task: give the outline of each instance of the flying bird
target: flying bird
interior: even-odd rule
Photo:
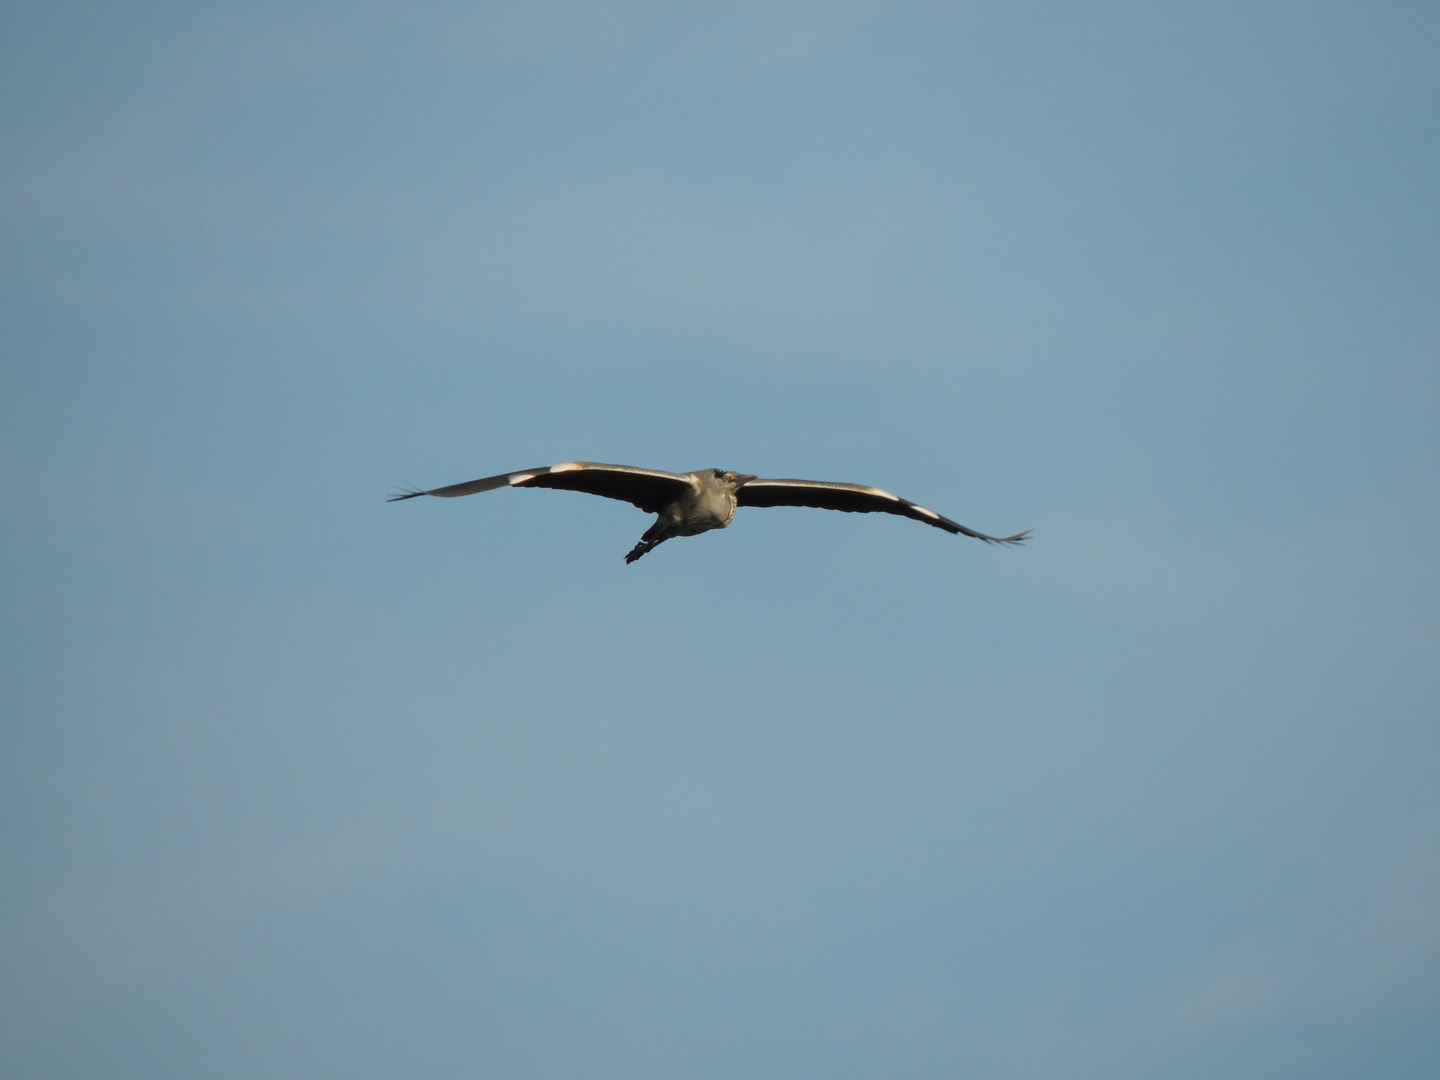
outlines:
[[[672,537],[693,535],[730,525],[738,507],[804,506],[850,512],[882,512],[895,514],[990,543],[1018,545],[1028,537],[1029,531],[1002,538],[977,532],[921,506],[873,486],[790,479],[769,479],[716,468],[680,473],[593,462],[577,461],[498,475],[430,490],[405,490],[390,497],[390,502],[427,495],[448,498],[480,493],[502,487],[537,487],[573,490],[628,502],[658,518],[624,559],[630,564]]]

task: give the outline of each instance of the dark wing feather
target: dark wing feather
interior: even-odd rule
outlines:
[[[877,488],[861,485],[788,479],[767,479],[759,478],[743,485],[737,493],[737,505],[761,507],[786,506],[804,506],[850,512],[883,512],[903,516],[937,527],[954,534],[961,534],[991,543],[1020,544],[1027,538],[1028,531],[1005,538],[992,537],[975,531],[925,508]]]
[[[425,495],[441,497],[459,497],[507,486],[520,487],[544,487],[584,492],[631,503],[646,512],[658,513],[692,487],[688,476],[663,471],[592,462],[567,462],[560,464],[498,475],[431,490],[408,490],[390,497],[394,501]]]

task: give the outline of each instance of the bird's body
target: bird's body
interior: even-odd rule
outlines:
[[[692,479],[693,488],[667,507],[659,516],[676,535],[694,535],[717,528],[726,528],[734,518],[738,504],[734,474],[718,477],[712,475],[719,470],[707,470],[703,473],[683,474]]]
[[[627,556],[625,561],[632,562],[665,540],[675,536],[689,536],[715,529],[728,527],[735,515],[738,505],[737,491],[742,484],[757,478],[714,469],[680,474],[690,481],[689,489],[681,492],[678,498],[659,512],[656,521]]]
[[[728,527],[739,506],[805,506],[853,512],[884,512],[904,516],[956,533],[993,543],[1013,545],[1023,542],[1029,532],[998,538],[979,533],[881,489],[860,485],[785,479],[768,479],[716,469],[677,473],[590,462],[567,462],[551,466],[498,475],[427,491],[408,490],[392,497],[392,501],[420,496],[458,497],[503,487],[548,487],[580,491],[626,501],[658,517],[625,559],[631,563],[668,539]]]

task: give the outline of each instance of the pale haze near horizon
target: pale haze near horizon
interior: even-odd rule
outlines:
[[[1432,5],[424,5],[419,7],[60,3],[0,15],[0,449],[6,471],[0,669],[0,1072],[25,1077],[1432,1077],[1440,1070],[1440,199],[1440,17]],[[434,486],[573,458],[874,483],[988,533],[1035,530],[1025,549],[1001,550],[892,517],[743,509],[731,527],[621,562],[650,519],[621,503],[543,490],[385,504],[395,484]]]

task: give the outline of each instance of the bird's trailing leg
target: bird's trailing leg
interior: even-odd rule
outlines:
[[[667,527],[671,524],[662,517],[647,530],[636,545],[625,557],[625,562],[629,564],[635,561],[674,535]]]

